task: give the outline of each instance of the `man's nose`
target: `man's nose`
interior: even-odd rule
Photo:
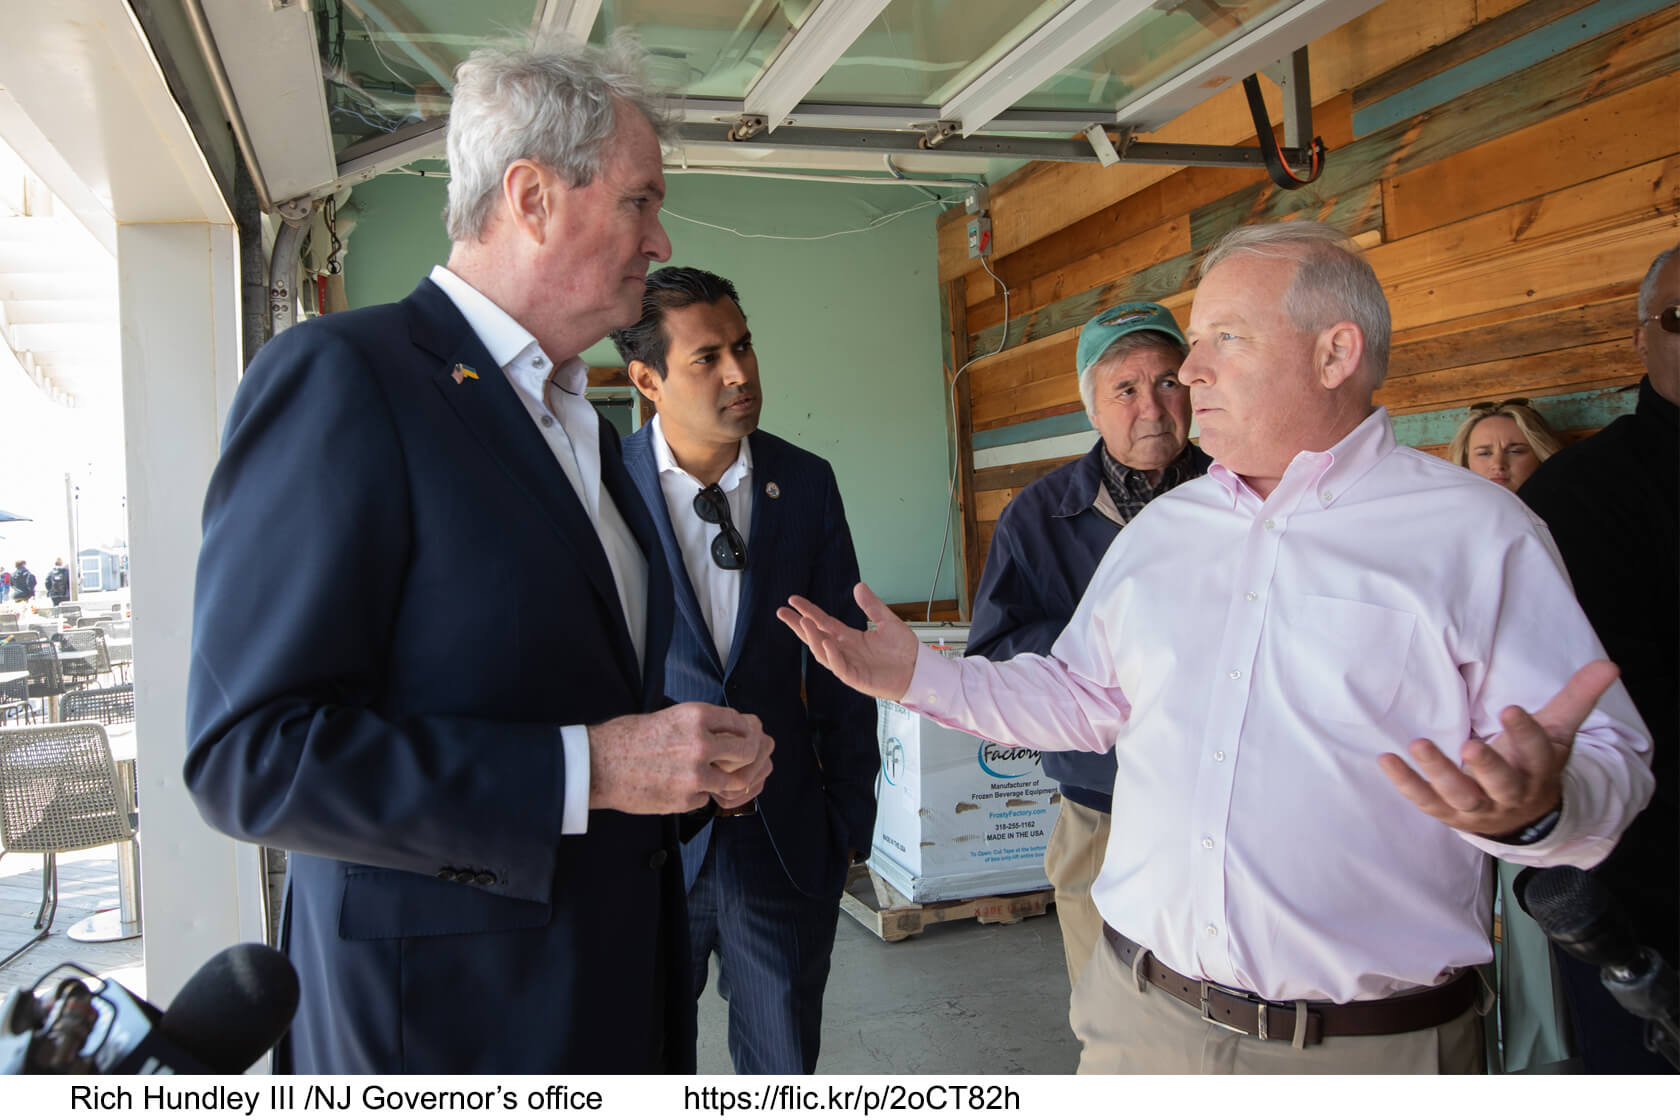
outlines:
[[[1181,364],[1178,374],[1179,382],[1186,385],[1194,383],[1204,383],[1211,380],[1206,365],[1199,357],[1200,348],[1199,344],[1192,344],[1185,359]]]
[[[643,252],[649,259],[659,262],[668,261],[672,254],[672,247],[668,235],[659,221],[656,217],[653,222],[653,229],[644,242]]]
[[[1149,420],[1154,420],[1163,415],[1164,411],[1160,397],[1159,387],[1149,386],[1141,393],[1138,406],[1138,415],[1140,419]]]

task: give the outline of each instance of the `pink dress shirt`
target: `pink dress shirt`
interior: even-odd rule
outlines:
[[[1503,706],[1542,707],[1580,665],[1603,655],[1543,525],[1509,492],[1462,469],[1397,444],[1382,408],[1326,453],[1301,452],[1265,501],[1222,465],[1149,504],[1110,549],[1050,657],[948,660],[922,650],[904,704],[939,721],[1012,745],[1117,751],[1111,840],[1092,895],[1105,920],[1179,972],[1278,999],[1372,999],[1440,981],[1450,969],[1489,961],[1493,856],[1524,864],[1596,864],[1651,795],[1647,731],[1619,681],[1583,724],[1564,774],[1564,813],[1551,835],[1533,846],[1509,847],[1451,829],[1418,811],[1389,783],[1376,758],[1426,736],[1452,756],[1469,736],[1493,737]]]

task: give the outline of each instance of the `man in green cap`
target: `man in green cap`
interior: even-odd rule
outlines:
[[[1177,377],[1187,350],[1183,334],[1166,307],[1135,300],[1102,311],[1081,328],[1077,352],[1079,389],[1089,418],[1100,437],[1088,453],[1037,480],[1014,497],[998,519],[976,600],[967,654],[1002,661],[1024,652],[1047,654],[1069,620],[1110,543],[1150,500],[1205,472],[1211,459],[1188,441],[1191,409],[1188,390]],[[1061,784],[1062,806],[1046,852],[1046,871],[1054,888],[1071,986],[1096,947],[1103,925],[1090,894],[1108,842],[1116,763],[1113,753],[1054,750],[1043,754],[1044,772]]]

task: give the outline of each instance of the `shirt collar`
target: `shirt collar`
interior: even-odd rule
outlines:
[[[657,413],[651,423],[651,441],[657,468],[660,473],[676,473],[687,477],[698,486],[698,481],[678,464],[663,434],[661,418]],[[719,479],[718,485],[724,492],[731,492],[750,474],[752,463],[749,440],[743,437],[739,442],[738,457]]]
[[[1354,482],[1398,447],[1385,406],[1377,406],[1356,428],[1326,451],[1299,451],[1286,469],[1273,495],[1294,493],[1299,501],[1306,501],[1308,494],[1322,508],[1329,508]],[[1262,500],[1243,479],[1221,463],[1215,462],[1207,473],[1222,486],[1234,506],[1243,494],[1251,495],[1257,503]]]
[[[432,269],[429,277],[453,303],[494,360],[516,385],[537,401],[544,401],[544,383],[552,378],[558,387],[575,395],[583,393],[587,386],[587,365],[576,357],[555,368],[533,335],[502,308],[446,267],[438,264]]]

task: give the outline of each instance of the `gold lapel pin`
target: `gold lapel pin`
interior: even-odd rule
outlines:
[[[466,378],[476,380],[480,377],[474,369],[463,364],[457,363],[451,372],[451,376],[457,385],[461,385]]]
[[[772,481],[766,484],[765,491],[768,496],[773,499],[779,497],[781,492],[779,485],[776,482]]]

